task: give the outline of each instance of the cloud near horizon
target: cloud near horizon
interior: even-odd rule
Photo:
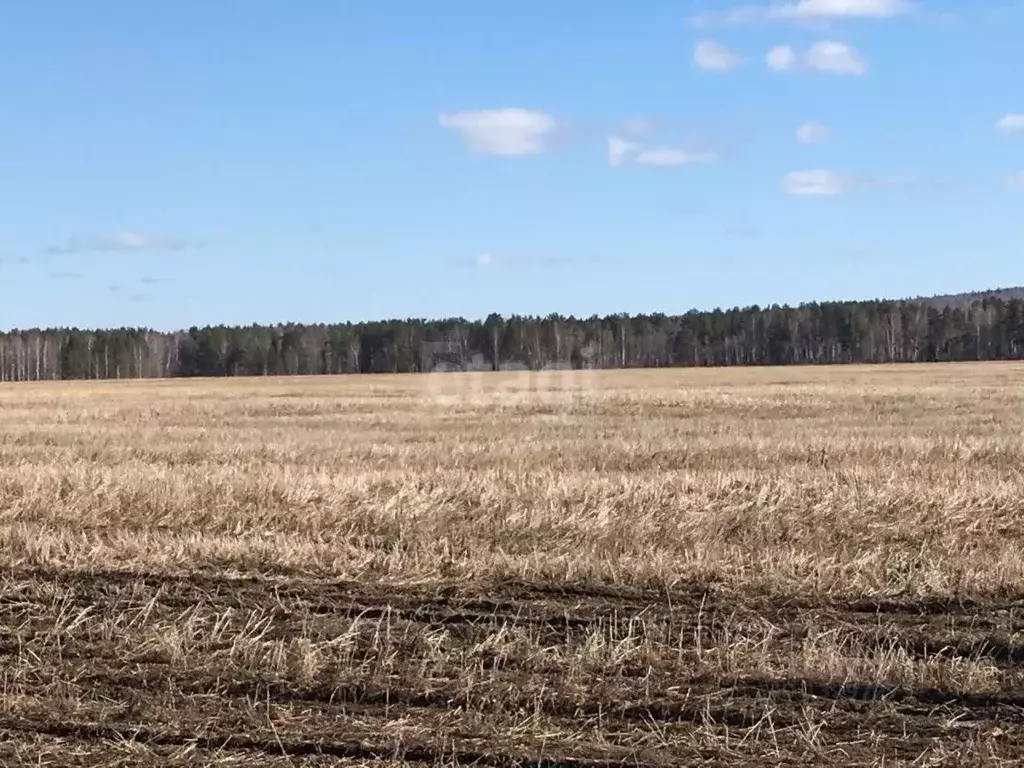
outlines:
[[[109,235],[72,235],[65,244],[49,246],[44,251],[51,255],[67,255],[91,253],[178,251],[196,247],[195,243],[179,238],[150,236],[131,231],[122,231]]]

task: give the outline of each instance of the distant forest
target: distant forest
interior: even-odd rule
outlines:
[[[481,321],[411,319],[361,323],[192,328],[172,333],[126,328],[111,330],[47,329],[16,330],[0,335],[0,381],[198,376],[281,375],[404,372],[470,369],[615,368],[960,361],[1024,359],[1024,291],[1017,288],[992,292],[900,301],[833,302],[692,312],[681,315],[614,315],[602,317],[504,317],[494,314]]]

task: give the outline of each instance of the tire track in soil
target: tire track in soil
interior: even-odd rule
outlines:
[[[569,726],[580,718],[597,718],[626,727],[642,724],[712,724],[733,728],[754,728],[770,708],[778,727],[797,725],[810,709],[821,713],[884,716],[901,724],[915,719],[917,732],[931,730],[927,714],[943,706],[968,721],[1024,725],[1024,693],[967,694],[935,689],[915,689],[892,685],[810,683],[802,680],[727,679],[686,685],[685,695],[657,686],[645,692],[642,683],[593,689],[590,701],[549,693],[540,706],[546,716]],[[173,693],[174,697],[218,697],[223,703],[265,701],[281,705],[301,704],[308,715],[329,719],[358,712],[364,716],[421,719],[429,715],[471,709],[495,718],[536,708],[539,702],[529,693],[517,694],[500,680],[493,691],[479,689],[469,696],[457,678],[430,680],[428,690],[411,680],[356,680],[328,685],[304,685],[264,679],[227,679],[212,673],[170,669],[167,665],[137,666],[130,672],[113,665],[75,676],[76,683],[107,701],[138,701],[142,697]],[[501,705],[480,707],[494,692]]]
[[[8,577],[44,580],[72,590],[77,605],[111,605],[121,599],[138,606],[155,597],[162,608],[173,610],[204,605],[212,609],[263,610],[281,618],[305,615],[399,619],[439,626],[508,623],[543,626],[556,630],[578,630],[599,623],[628,624],[641,617],[650,624],[704,618],[763,619],[784,628],[799,628],[812,620],[856,628],[885,622],[888,626],[938,630],[963,628],[978,633],[994,626],[1024,632],[1024,599],[1010,598],[992,601],[927,599],[918,601],[773,599],[769,597],[727,593],[715,584],[690,584],[669,593],[654,590],[519,582],[395,585],[348,581],[288,580],[194,574],[168,575],[122,571],[77,572],[29,570],[7,572]],[[1024,645],[1002,642],[993,636],[986,656],[1024,664]],[[25,597],[0,595],[0,605],[25,603]],[[965,648],[959,655],[972,655],[985,650],[978,645]],[[933,653],[951,643],[943,642],[929,651]],[[634,624],[634,632],[644,628]]]
[[[310,617],[402,621],[433,628],[483,632],[504,625],[533,628],[538,637],[552,643],[565,642],[570,636],[601,627],[608,631],[628,632],[635,637],[684,637],[724,619],[763,620],[775,625],[781,636],[800,641],[812,627],[829,626],[860,634],[864,642],[880,649],[900,649],[912,658],[938,657],[988,661],[1005,668],[1024,667],[1024,644],[1016,640],[1024,631],[1024,606],[1016,599],[988,603],[960,600],[826,602],[823,606],[803,601],[738,600],[717,594],[713,587],[694,585],[673,595],[595,587],[591,598],[583,588],[507,582],[495,585],[393,587],[352,582],[285,582],[247,578],[102,572],[90,573],[25,571],[13,575],[48,578],[72,591],[75,605],[114,610],[145,605],[153,600],[157,609],[168,613],[187,609],[264,611],[285,634],[289,623],[302,623]],[[0,594],[0,610],[26,606],[25,594]],[[21,641],[8,630],[0,639],[0,654],[13,652]]]
[[[627,764],[642,768],[659,768],[671,763],[649,757],[643,760],[636,754],[621,754],[616,757],[573,757],[547,758],[459,748],[453,744],[451,748],[426,744],[412,745],[375,745],[361,741],[297,740],[285,737],[263,738],[229,733],[190,735],[174,731],[160,731],[146,727],[32,719],[20,716],[0,715],[0,733],[9,738],[22,734],[40,734],[56,738],[80,741],[127,741],[155,747],[177,747],[194,746],[207,751],[240,751],[275,756],[285,755],[292,757],[325,756],[362,760],[402,760],[406,762],[435,765],[447,760],[459,765],[471,764],[499,768],[611,768]]]
[[[351,619],[403,621],[432,628],[480,630],[506,625],[534,628],[540,638],[556,643],[599,626],[609,631],[629,631],[634,637],[685,636],[721,620],[764,620],[776,626],[781,636],[800,641],[811,627],[830,626],[857,633],[880,650],[898,648],[913,658],[941,656],[953,659],[984,660],[1009,668],[1024,666],[1024,643],[1014,641],[1024,630],[1024,603],[1016,598],[988,603],[964,600],[813,602],[805,600],[772,601],[764,598],[746,599],[718,594],[713,585],[691,585],[673,595],[643,590],[505,582],[493,585],[388,586],[351,582],[288,581],[196,575],[164,575],[114,571],[86,573],[29,570],[12,574],[16,577],[46,578],[72,591],[75,605],[110,608],[138,607],[155,599],[157,608],[166,612],[202,607],[207,610],[243,610],[267,612],[275,624],[301,623],[311,616]],[[25,605],[26,596],[0,594],[0,607]],[[0,643],[0,652],[13,650],[19,639],[5,636]]]

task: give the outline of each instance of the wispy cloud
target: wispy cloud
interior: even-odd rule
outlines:
[[[774,71],[781,72],[787,72],[794,71],[799,65],[800,61],[798,55],[792,47],[787,45],[781,45],[772,48],[766,56],[766,63],[768,67]]]
[[[724,233],[727,237],[741,239],[754,239],[760,237],[761,231],[756,227],[748,225],[733,225],[725,228]]]
[[[821,23],[839,20],[866,19],[883,20],[911,14],[918,10],[917,4],[911,0],[796,0],[792,2],[778,2],[766,4],[749,4],[736,6],[723,12],[702,13],[691,17],[690,21],[693,26],[701,28],[720,26],[736,26],[775,22],[782,23]]]
[[[719,162],[719,154],[712,152],[691,152],[681,148],[665,147],[656,147],[640,150],[635,157],[636,165],[663,167],[712,164]]]
[[[548,269],[571,265],[598,264],[601,260],[591,257],[566,257],[558,255],[504,255],[491,252],[481,252],[471,257],[457,257],[446,260],[449,266],[465,270],[469,269],[483,271],[505,272],[509,271],[533,269]]]
[[[790,172],[783,180],[783,191],[787,194],[797,196],[837,196],[845,194],[851,187],[851,178],[844,174],[826,170],[816,169],[818,170]]]
[[[799,126],[796,133],[798,141],[802,144],[814,144],[826,142],[830,137],[830,132],[827,126],[816,122],[809,122]]]
[[[151,276],[144,276],[138,281],[143,285],[154,285],[166,282],[166,278]]]
[[[53,255],[67,255],[92,253],[178,251],[195,247],[195,243],[181,238],[144,235],[133,231],[121,231],[110,235],[73,235],[64,244],[50,246],[45,249],[46,253]]]
[[[622,164],[630,158],[630,156],[636,152],[640,145],[635,142],[630,141],[617,136],[612,136],[608,138],[608,150],[607,159],[609,166],[616,167]]]
[[[694,62],[700,69],[716,72],[727,72],[742,66],[745,62],[743,57],[733,52],[725,46],[713,40],[701,40],[695,44],[693,55]]]
[[[1006,185],[1012,189],[1024,189],[1024,172],[1010,173],[1006,178]]]
[[[627,165],[634,165],[656,167],[665,167],[715,164],[721,159],[715,151],[694,151],[678,147],[662,146],[645,147],[639,143],[616,136],[610,136],[608,141],[607,163],[612,167]]]
[[[821,169],[798,171],[787,174],[783,181],[783,191],[789,195],[800,196],[838,196],[862,189],[938,189],[944,183],[939,179],[922,177],[912,174],[846,173]]]
[[[828,40],[824,40],[812,45],[807,55],[807,66],[811,69],[823,73],[839,75],[864,75],[868,70],[868,63],[856,49],[844,43]]]
[[[465,139],[472,151],[483,154],[517,157],[543,154],[550,148],[557,133],[559,122],[554,116],[543,112],[517,108],[469,111],[442,114],[439,118],[440,127],[457,132]]]
[[[1024,134],[1024,113],[1020,114],[1008,114],[1002,117],[996,124],[996,130],[1001,133],[1006,134]]]
[[[766,57],[766,65],[774,71],[787,73],[808,71],[840,76],[858,76],[866,74],[869,68],[868,62],[857,50],[848,44],[832,40],[823,40],[813,44],[804,55],[787,45],[776,46],[770,50]]]
[[[653,131],[657,128],[657,122],[654,118],[646,116],[634,116],[623,121],[620,130],[620,132],[629,136],[641,136],[649,133]]]

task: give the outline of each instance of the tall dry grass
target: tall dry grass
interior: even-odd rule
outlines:
[[[9,385],[0,388],[0,563],[4,568],[123,569],[162,573],[208,569],[394,581],[514,579],[662,588],[694,579],[756,592],[802,595],[975,597],[1024,593],[1024,370],[1016,365],[974,365],[570,373],[547,379],[511,374]]]

